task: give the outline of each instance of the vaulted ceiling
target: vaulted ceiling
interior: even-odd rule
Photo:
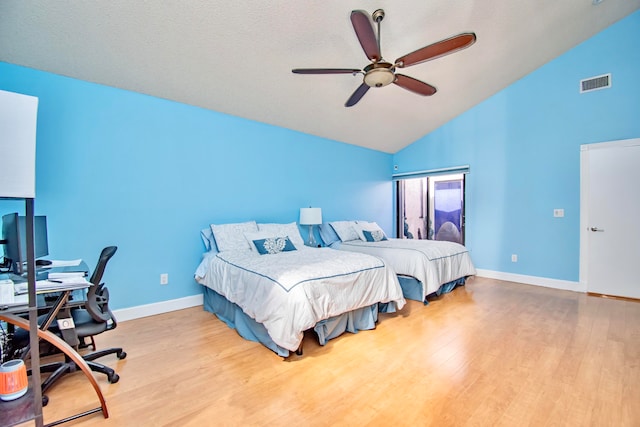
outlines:
[[[394,153],[639,8],[638,0],[562,0],[513,0],[295,1],[291,0],[245,1],[197,0],[181,1],[79,0],[3,0],[0,4],[0,61],[155,96],[347,143]],[[355,106],[347,108],[343,104],[362,83],[362,74],[295,75],[292,68],[363,68],[370,63],[357,38],[350,20],[351,10],[365,10],[369,13],[384,8],[380,42],[382,55],[389,62],[419,48],[463,32],[475,32],[478,41],[464,50],[403,69],[402,73],[437,87],[435,96],[421,96],[393,84],[380,88],[371,88]]]

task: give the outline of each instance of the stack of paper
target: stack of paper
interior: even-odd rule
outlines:
[[[74,281],[72,280],[82,279],[83,282],[86,282],[85,275],[83,272],[50,272],[48,275],[48,279],[61,280],[67,282]]]
[[[65,273],[59,272],[61,273],[48,273],[48,280],[40,280],[36,282],[36,291],[55,290],[86,287],[90,285],[84,276],[84,273],[72,272]]]
[[[14,283],[14,292],[17,294],[24,294],[28,292],[28,283],[26,282],[22,282],[18,283]]]
[[[59,290],[63,287],[61,283],[59,282],[52,282],[48,280],[40,280],[36,281],[36,291],[45,291],[50,290],[52,291]]]
[[[76,259],[78,260],[51,260],[51,264],[47,267],[65,267],[76,266],[80,265],[80,264],[82,260],[80,259]]]

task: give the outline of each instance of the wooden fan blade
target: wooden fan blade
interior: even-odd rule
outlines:
[[[372,22],[367,12],[360,10],[355,10],[351,12],[350,18],[357,37],[367,57],[372,61],[376,62],[380,60],[381,58],[380,50],[378,45]]]
[[[369,89],[370,88],[367,84],[363,83],[356,90],[347,101],[345,104],[345,107],[350,107],[356,104],[364,95]]]
[[[424,47],[406,55],[396,60],[395,62],[400,68],[418,64],[430,60],[438,58],[470,46],[476,41],[476,35],[473,33],[463,33],[447,39],[442,40],[433,44]]]
[[[421,81],[405,75],[400,74],[396,74],[396,80],[393,82],[397,85],[405,89],[423,96],[430,96],[436,93],[437,89],[435,87]]]
[[[362,71],[359,69],[334,69],[329,68],[325,69],[292,69],[292,72],[298,74],[356,74]]]

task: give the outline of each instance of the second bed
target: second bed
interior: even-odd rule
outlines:
[[[321,236],[325,244],[335,249],[372,255],[385,260],[398,274],[405,298],[427,302],[427,297],[450,291],[455,287],[465,283],[466,278],[476,275],[476,271],[467,248],[461,244],[445,241],[404,239],[387,238],[377,224],[359,221],[339,221],[321,224]]]

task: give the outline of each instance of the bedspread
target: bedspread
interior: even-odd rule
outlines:
[[[393,267],[397,274],[414,277],[422,282],[424,297],[437,291],[441,285],[462,277],[475,275],[476,271],[466,247],[457,243],[445,241],[402,239],[389,239],[384,241],[374,242],[364,242],[359,240],[344,242],[339,246],[339,250],[370,254],[382,258]]]
[[[317,322],[339,314],[380,302],[394,302],[399,310],[406,304],[395,272],[381,259],[363,254],[340,252],[327,248],[302,248],[298,250],[268,255],[260,255],[255,252],[241,251],[225,251],[206,258],[196,274],[196,280],[241,307],[246,314],[264,326],[275,343],[294,352],[301,343],[304,331],[314,326]]]

